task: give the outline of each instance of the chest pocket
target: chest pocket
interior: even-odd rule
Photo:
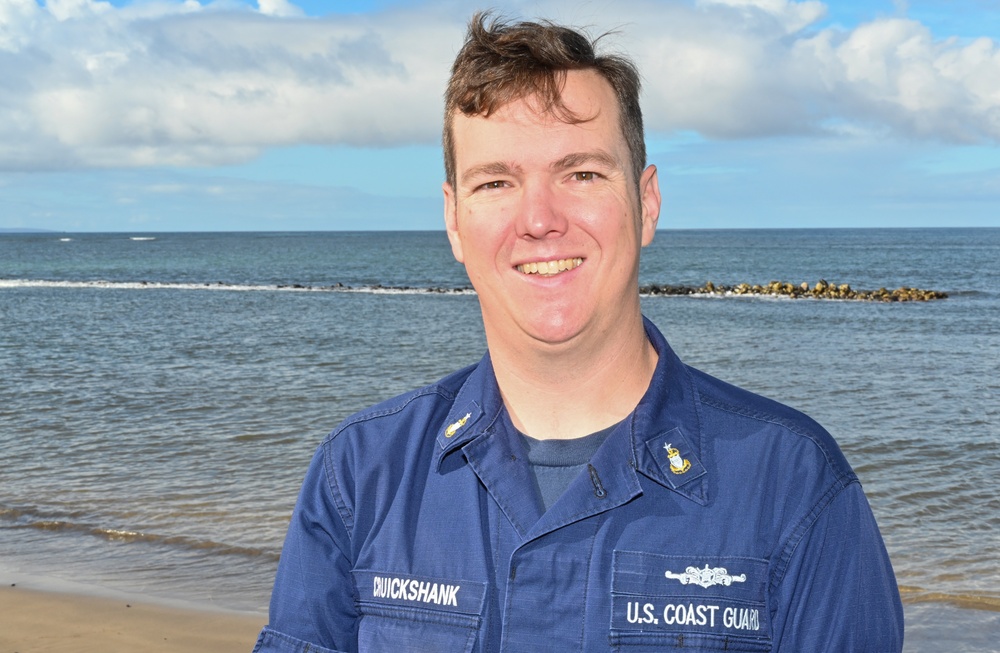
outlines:
[[[355,570],[353,574],[358,596],[358,607],[360,614],[358,637],[358,650],[362,653],[408,653],[471,652],[479,632],[486,588],[485,583],[461,580],[433,578],[386,572]]]
[[[689,650],[758,652],[771,650],[771,627],[766,598],[767,562],[763,559],[716,556],[678,556],[629,551],[615,551],[613,555],[612,606],[610,641],[614,650],[633,653],[677,647]]]

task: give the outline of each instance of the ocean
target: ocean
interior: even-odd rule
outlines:
[[[265,611],[285,529],[303,474],[316,445],[341,419],[367,405],[424,384],[480,359],[485,347],[478,303],[462,267],[453,260],[444,232],[0,234],[0,582],[38,578],[58,588],[130,593],[219,609]],[[907,653],[1000,651],[1000,229],[661,230],[643,256],[640,283],[684,285],[828,281],[862,289],[915,287],[946,292],[949,298],[916,304],[736,296],[644,296],[642,307],[688,364],[807,412],[835,435],[863,482],[894,564],[907,616]]]

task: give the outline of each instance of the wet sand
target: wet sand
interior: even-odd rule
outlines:
[[[264,615],[189,610],[158,605],[150,602],[79,596],[7,586],[0,588],[0,653],[74,652],[79,653],[131,653],[135,651],[146,653],[188,652],[193,653],[249,653],[253,648],[257,634],[266,621]]]

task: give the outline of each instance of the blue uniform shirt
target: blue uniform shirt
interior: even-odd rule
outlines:
[[[660,355],[651,385],[631,416],[618,425],[555,504],[543,513],[524,447],[504,408],[488,354],[483,360],[430,386],[377,405],[346,420],[322,443],[309,468],[287,535],[272,596],[269,625],[261,632],[255,651],[272,653],[375,652],[660,651],[664,649],[811,652],[901,651],[902,610],[892,569],[876,524],[857,479],[833,439],[817,424],[798,412],[719,381],[682,364],[653,325],[646,322],[647,335]]]

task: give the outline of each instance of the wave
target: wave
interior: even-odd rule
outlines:
[[[975,609],[1000,612],[1000,596],[986,594],[942,592],[928,590],[920,587],[900,585],[899,589],[901,597],[904,603],[947,603],[963,609]]]
[[[350,286],[339,283],[326,286],[316,286],[300,284],[234,284],[221,282],[209,283],[194,283],[135,281],[80,280],[68,281],[21,279],[0,279],[0,289],[31,288],[147,290],[187,290],[276,292],[326,292],[388,294],[444,294],[471,295],[476,293],[471,287],[436,287],[388,286],[380,284],[357,286]]]
[[[30,508],[20,508],[0,507],[0,520],[13,522],[10,528],[30,529],[41,531],[70,533],[91,536],[113,542],[161,545],[180,549],[210,553],[214,555],[235,555],[245,557],[269,559],[276,562],[280,555],[276,552],[255,547],[242,546],[186,536],[160,534],[120,528],[112,528],[72,519],[80,516],[79,513],[68,515],[52,515]]]
[[[143,290],[211,290],[273,292],[329,292],[383,294],[430,294],[475,295],[475,290],[470,286],[399,286],[378,284],[351,286],[340,283],[329,285],[283,284],[239,284],[220,282],[195,283],[142,281],[6,279],[0,279],[0,289],[27,288],[75,288]],[[833,285],[825,286],[834,289],[834,294],[803,289],[806,285],[795,286],[772,281],[768,286],[741,284],[734,286],[725,286],[708,283],[703,286],[657,284],[643,285],[639,289],[642,298],[680,296],[703,298],[811,299],[850,301],[923,301],[946,298],[949,294],[903,287],[893,291],[854,291],[846,284],[840,287],[848,290],[838,295]]]

